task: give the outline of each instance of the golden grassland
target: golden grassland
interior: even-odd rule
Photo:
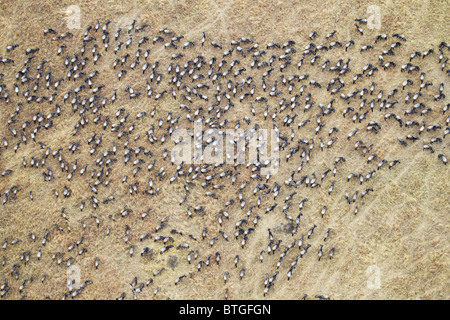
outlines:
[[[347,160],[336,178],[339,195],[328,196],[328,183],[320,189],[302,189],[300,199],[308,196],[310,205],[305,211],[297,238],[320,218],[319,213],[324,203],[329,203],[329,210],[310,241],[313,250],[301,260],[288,283],[286,266],[282,267],[274,288],[267,297],[263,297],[265,273],[274,273],[279,253],[260,264],[259,252],[267,246],[267,227],[286,245],[292,242],[292,236],[283,232],[286,222],[281,211],[283,200],[292,190],[283,187],[279,197],[278,212],[264,216],[243,250],[234,238],[234,222],[219,228],[216,212],[220,209],[198,186],[189,198],[191,203],[204,206],[209,214],[187,220],[185,207],[177,203],[185,195],[181,183],[159,183],[161,197],[128,196],[128,184],[120,184],[124,171],[114,168],[110,178],[117,182],[98,199],[114,194],[116,201],[95,211],[87,202],[84,212],[79,211],[80,201],[90,196],[87,181],[76,176],[69,182],[57,166],[52,165],[57,179],[43,185],[42,169],[21,170],[22,157],[43,154],[38,144],[30,143],[13,153],[12,146],[1,155],[0,169],[13,169],[12,175],[0,179],[0,192],[14,184],[21,185],[18,199],[0,208],[0,238],[23,239],[22,243],[0,251],[8,260],[7,266],[0,268],[0,279],[9,277],[14,289],[8,297],[16,300],[22,296],[17,289],[23,280],[33,276],[37,280],[26,288],[29,299],[60,298],[66,291],[66,267],[52,260],[52,253],[65,250],[84,233],[88,254],[75,258],[82,272],[82,281],[90,279],[94,283],[80,297],[84,299],[114,299],[124,292],[131,298],[131,282],[136,275],[141,283],[153,277],[155,281],[139,295],[139,299],[222,299],[227,287],[231,299],[298,299],[305,295],[327,294],[333,299],[446,299],[450,298],[449,279],[449,255],[450,171],[433,155],[423,151],[419,142],[404,148],[397,142],[397,136],[405,134],[395,122],[384,121],[380,115],[383,131],[378,135],[368,135],[363,138],[367,145],[375,144],[379,159],[401,160],[400,164],[390,170],[385,168],[364,186],[376,190],[360,204],[360,212],[355,216],[343,197],[343,192],[363,188],[358,185],[349,188],[345,178],[348,172],[367,172],[365,160],[353,152],[353,142],[314,156],[314,169],[318,177],[342,154]],[[81,29],[67,44],[67,53],[80,49],[79,34],[98,19],[103,23],[110,18],[112,31],[119,23],[126,23],[134,19],[149,24],[152,30],[168,27],[189,40],[200,41],[203,32],[219,43],[227,43],[239,37],[248,37],[262,44],[272,41],[282,42],[291,39],[306,45],[310,31],[316,30],[323,35],[338,29],[337,38],[344,43],[356,36],[354,18],[367,18],[367,5],[379,5],[383,21],[380,30],[363,29],[368,43],[379,34],[403,33],[408,40],[397,59],[406,63],[411,52],[426,50],[448,40],[448,24],[450,5],[449,1],[331,1],[327,2],[305,1],[128,1],[106,1],[80,1],[76,3],[81,9]],[[43,29],[50,27],[61,33],[66,31],[66,9],[73,1],[0,1],[0,55],[6,56],[6,45],[18,42],[21,50],[39,45],[41,57],[49,61],[49,67],[56,70],[62,66],[63,57],[56,57],[56,46],[44,39]],[[161,256],[155,246],[153,259],[140,258],[141,248],[154,244],[138,242],[139,235],[152,231],[165,216],[170,216],[169,225],[199,239],[195,245],[203,259],[219,250],[223,256],[219,266],[211,258],[211,265],[197,272],[195,262],[190,266],[186,260],[187,251],[173,250]],[[79,153],[64,155],[71,165],[77,157],[82,165],[91,161],[85,141],[93,134],[90,129],[80,131],[77,137],[71,137],[74,123],[70,109],[63,120],[59,118],[51,132],[39,136],[53,150],[77,140],[83,141]],[[107,110],[113,113],[121,104],[133,115],[150,108],[144,99],[131,102],[123,96]],[[210,235],[222,229],[232,238],[230,242],[218,241],[214,248],[201,241],[202,226],[208,226]],[[27,267],[22,267],[20,281],[13,280],[9,272],[13,261],[19,261],[21,253],[31,248],[33,256]],[[376,84],[388,91],[402,82],[405,78],[398,68],[389,75],[380,74]],[[51,229],[51,235],[40,262],[35,259],[38,243],[29,244],[28,233],[33,231],[41,241],[46,228]],[[336,126],[343,142],[354,125],[340,116],[345,105],[339,103]],[[381,271],[381,289],[368,289],[368,266],[376,265]],[[106,64],[98,64],[102,79],[111,92],[116,71]],[[133,217],[113,223],[107,216],[122,210],[124,203],[135,210]],[[52,227],[56,220],[62,227],[65,222],[60,218],[61,207],[67,208],[72,233],[58,232]],[[155,118],[166,117],[168,111],[179,112],[167,96],[159,105]],[[125,240],[125,224],[131,228],[136,249],[134,258],[130,258]],[[437,83],[448,80],[435,65],[425,65],[427,75]],[[317,249],[322,242],[327,250],[336,246],[335,258],[317,261]],[[298,165],[289,166],[283,161],[277,176],[282,183]],[[237,196],[236,188],[228,187],[218,194],[223,202]],[[152,119],[136,120],[136,132],[146,132]],[[8,121],[12,108],[2,103],[0,123]],[[151,206],[153,212],[144,222],[136,216]],[[103,145],[109,148],[117,136],[105,134]],[[63,200],[62,191],[66,183],[72,190],[73,196]],[[364,55],[358,53],[354,59],[356,66],[365,66]],[[142,79],[127,78],[126,85],[142,86]],[[250,114],[249,110],[234,109],[236,119]],[[191,275],[176,287],[173,281],[182,274]],[[202,52],[206,59],[214,54],[213,48],[205,47]],[[163,49],[155,49],[152,58],[167,56]],[[243,262],[235,269],[233,261],[235,254],[239,254]],[[11,135],[6,126],[0,125],[0,137]],[[239,271],[244,265],[248,268],[244,280],[239,280]],[[153,154],[161,153],[165,146],[151,145]],[[448,137],[439,148],[448,156]],[[36,111],[24,108],[22,116],[30,118]],[[322,237],[328,227],[333,230],[325,244]],[[230,271],[230,281],[224,285],[222,278],[225,271]],[[175,172],[167,160],[167,180]],[[319,73],[315,80],[325,83],[328,76]],[[2,68],[5,77],[14,77],[14,71]],[[101,219],[100,228],[90,217],[93,213]],[[444,115],[436,111],[434,119],[443,123]],[[63,83],[59,90],[64,93],[73,84]],[[100,257],[99,271],[93,267],[95,257]],[[42,285],[39,280],[46,272],[50,278]],[[153,272],[163,267],[167,270],[154,277]],[[33,190],[34,202],[28,199],[28,190]],[[250,176],[246,173],[240,176],[239,184]],[[262,209],[274,202],[264,199]],[[432,104],[432,91],[424,99]],[[87,222],[86,231],[82,230],[80,221]],[[169,262],[170,256],[178,258],[172,266]],[[61,192],[57,200],[51,189]],[[175,235],[177,245],[185,241]],[[436,104],[436,109],[442,110],[442,101]],[[256,121],[264,119],[261,114],[256,114]],[[152,294],[157,287],[162,287],[157,295]],[[111,226],[112,230],[108,237],[105,231]],[[450,94],[446,83],[445,94]]]

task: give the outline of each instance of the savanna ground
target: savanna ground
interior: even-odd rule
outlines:
[[[13,184],[20,184],[18,199],[0,208],[0,239],[23,239],[22,243],[0,250],[7,260],[6,266],[0,268],[0,278],[9,278],[13,288],[8,298],[18,299],[23,295],[17,289],[25,278],[35,277],[35,282],[28,285],[25,291],[29,299],[60,298],[66,291],[66,267],[52,260],[52,253],[65,251],[82,234],[80,221],[86,221],[85,242],[88,254],[75,259],[81,270],[81,279],[94,281],[80,297],[87,299],[116,299],[123,291],[131,299],[130,284],[136,275],[140,283],[154,277],[154,283],[138,295],[142,299],[222,299],[228,287],[230,299],[262,299],[264,274],[273,274],[280,249],[274,257],[267,257],[264,264],[259,263],[259,252],[267,246],[267,228],[271,227],[274,235],[288,245],[294,238],[284,232],[286,221],[281,214],[282,200],[293,190],[281,189],[277,214],[264,215],[243,250],[234,238],[234,222],[222,228],[233,241],[218,241],[212,250],[207,243],[197,245],[202,259],[220,250],[222,257],[219,267],[213,261],[198,274],[195,263],[188,265],[185,251],[174,250],[165,255],[155,254],[153,260],[142,260],[139,254],[144,245],[138,242],[139,235],[153,230],[165,216],[169,216],[169,226],[195,235],[200,240],[203,226],[208,226],[211,235],[219,230],[216,212],[220,209],[199,187],[191,194],[190,203],[204,206],[209,214],[189,220],[178,202],[185,193],[181,184],[160,183],[161,195],[157,199],[127,195],[127,187],[119,183],[104,196],[113,194],[117,201],[94,212],[88,204],[83,212],[78,209],[81,200],[90,196],[87,181],[75,177],[69,184],[56,165],[53,170],[57,176],[50,186],[43,184],[42,169],[21,170],[22,157],[43,154],[38,144],[31,143],[14,153],[11,146],[1,154],[0,169],[14,169],[11,175],[0,179],[1,194]],[[307,196],[311,205],[302,218],[300,233],[305,233],[316,221],[320,224],[311,240],[312,251],[301,260],[288,283],[285,265],[267,299],[296,299],[324,294],[334,299],[446,299],[450,297],[448,264],[449,256],[450,170],[436,156],[422,150],[422,143],[404,148],[397,142],[397,136],[405,134],[395,121],[386,123],[380,118],[383,129],[379,135],[364,137],[366,145],[375,144],[379,159],[398,160],[402,162],[390,170],[385,169],[368,183],[376,191],[365,199],[356,218],[343,196],[347,189],[346,176],[350,171],[368,172],[364,162],[353,153],[353,143],[346,143],[346,134],[355,127],[340,116],[345,105],[338,103],[336,121],[331,125],[339,128],[342,145],[314,157],[317,178],[325,171],[336,157],[343,156],[347,159],[336,179],[339,195],[328,197],[328,182],[320,191],[302,189],[300,199]],[[204,30],[211,40],[225,44],[240,37],[247,37],[261,44],[294,40],[303,48],[309,42],[308,35],[316,29],[322,36],[337,29],[337,39],[343,43],[358,36],[354,26],[354,18],[368,18],[367,7],[375,4],[381,8],[381,30],[364,28],[364,37],[369,45],[378,34],[403,33],[408,40],[395,58],[406,63],[411,53],[437,47],[441,41],[448,41],[450,2],[446,1],[257,1],[90,1],[33,1],[0,1],[0,53],[6,57],[6,45],[20,42],[20,49],[41,46],[40,54],[55,71],[62,66],[63,57],[56,57],[56,46],[44,39],[42,30],[51,27],[62,33],[67,31],[66,7],[75,4],[81,9],[81,30],[71,30],[75,39],[66,41],[68,52],[79,49],[81,33],[100,19],[102,24],[110,18],[112,34],[118,25],[125,25],[134,19],[149,25],[154,34],[161,28],[166,27],[199,43]],[[77,139],[71,137],[74,124],[70,112],[49,132],[39,138],[54,150],[77,140],[84,141],[81,150],[90,151],[85,142],[92,134],[92,130],[84,130]],[[136,216],[113,224],[107,217],[122,210],[124,204],[140,213],[151,207],[154,215],[144,223]],[[380,75],[376,83],[387,92],[405,80],[398,67],[390,76]],[[328,227],[332,231],[326,247],[336,247],[335,258],[317,261],[317,250]],[[35,259],[38,244],[29,241],[28,232],[34,232],[41,241],[47,227],[52,232],[40,262]],[[25,250],[32,250],[32,260],[22,268],[19,281],[14,280],[9,271]],[[447,79],[436,65],[427,65],[424,70],[434,83],[434,95],[439,82],[446,82],[445,93],[450,96]],[[122,97],[109,111],[115,112],[118,104],[129,107],[133,115],[149,107],[144,100],[130,101]],[[442,107],[449,99],[435,103],[427,92],[426,102],[436,110],[429,122],[443,122]],[[62,226],[66,223],[60,217],[61,207],[67,207],[72,233],[54,231],[55,220]],[[160,103],[156,118],[167,116],[168,111],[176,112],[180,107],[167,98]],[[131,228],[136,246],[134,258],[130,258],[125,240],[125,224]],[[108,64],[98,64],[103,83],[110,84],[115,73]],[[298,165],[288,166],[283,160],[277,175],[280,185]],[[244,280],[239,280],[239,268],[234,269],[234,254],[239,254],[247,269]],[[62,190],[66,183],[74,193],[69,199],[55,198],[52,189]],[[375,289],[368,283],[374,280],[371,265],[379,269],[381,286]],[[6,123],[13,109],[2,102],[1,123]],[[237,196],[236,189],[229,188],[219,195],[225,201]],[[367,62],[356,50],[352,61],[362,68]],[[448,138],[437,148],[449,158]],[[112,171],[111,180],[120,181],[124,172],[117,169]],[[190,272],[194,275],[175,286],[174,279]],[[326,202],[330,212],[320,221],[319,211]],[[236,119],[250,114],[249,110],[235,108]],[[148,130],[149,122],[136,122],[138,131]],[[66,154],[70,164],[77,158],[84,165],[83,156]],[[6,125],[0,125],[0,137],[11,135]],[[201,52],[208,60],[214,53],[209,46]],[[90,217],[93,213],[100,217],[101,223],[99,229]],[[105,135],[103,144],[111,146],[114,136]],[[222,278],[225,271],[230,271],[230,281],[224,285]],[[101,259],[99,270],[92,268],[96,256]],[[153,276],[153,272],[164,267],[168,270],[158,276]],[[50,277],[43,285],[39,280],[46,272]],[[166,55],[164,50],[155,51],[153,58]],[[156,155],[164,149],[158,145],[151,148]],[[318,74],[315,80],[325,83],[326,76]],[[70,84],[64,82],[59,89],[65,93]],[[6,76],[15,76],[12,70],[2,69]],[[33,190],[34,201],[28,199],[28,190]],[[139,80],[127,79],[127,85],[134,85]],[[24,109],[30,118],[35,111]],[[162,289],[156,296],[153,292],[158,286]],[[111,226],[111,234],[106,237],[106,229]],[[172,265],[169,258],[178,257]]]

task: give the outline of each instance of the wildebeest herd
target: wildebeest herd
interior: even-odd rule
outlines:
[[[317,263],[317,268],[339,259],[340,247],[334,245],[335,231],[330,221],[338,202],[346,202],[346,214],[358,219],[377,192],[374,181],[385,183],[409,160],[401,156],[406,147],[433,158],[439,170],[447,170],[449,121],[445,84],[450,72],[447,66],[450,45],[444,41],[419,51],[407,52],[408,59],[398,59],[408,40],[401,33],[379,34],[375,39],[365,36],[366,20],[356,19],[349,39],[339,41],[339,31],[313,31],[302,42],[291,40],[261,44],[244,36],[229,43],[216,43],[213,34],[200,32],[197,39],[188,39],[168,28],[158,29],[135,20],[129,25],[113,29],[113,22],[97,20],[84,31],[58,32],[50,28],[43,31],[46,42],[26,49],[19,42],[9,45],[0,60],[0,100],[2,117],[0,157],[2,208],[0,215],[5,226],[15,219],[4,212],[20,203],[23,216],[38,223],[36,228],[13,232],[1,226],[1,298],[59,299],[93,297],[88,291],[105,284],[95,281],[97,273],[106,275],[117,267],[146,270],[146,279],[130,273],[122,279],[108,277],[103,281],[119,282],[118,292],[105,292],[105,296],[118,299],[169,298],[182,286],[193,286],[194,279],[222,287],[224,299],[246,298],[245,294],[233,289],[233,282],[247,282],[258,287],[259,296],[269,298],[280,286],[295,287],[301,281],[303,264]],[[225,154],[222,162],[209,163],[198,158],[174,164],[172,134],[179,128],[188,129],[201,151],[217,144],[217,139],[204,139],[192,133],[196,124],[202,124],[203,132],[213,129],[225,136],[226,129],[242,130],[245,134],[232,138],[233,155],[248,151],[251,138],[260,128],[277,132],[276,145],[269,146],[278,152],[275,158],[229,163]],[[36,194],[46,199],[46,218],[33,214]],[[327,292],[305,292],[300,298],[330,299]],[[62,294],[38,289],[52,281]],[[103,251],[110,236],[118,240],[110,251]],[[262,174],[263,169],[274,163],[277,169],[275,174]],[[56,52],[52,60],[42,54],[41,46]],[[40,179],[28,183],[24,177],[38,171]],[[171,287],[164,288],[162,279],[173,275]],[[118,266],[110,256],[126,253]],[[377,138],[389,131],[389,141]],[[242,139],[245,149],[237,148]]]

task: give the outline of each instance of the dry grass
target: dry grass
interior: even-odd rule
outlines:
[[[308,197],[298,233],[293,237],[283,231],[287,221],[283,216],[284,198],[294,191],[284,186],[284,181],[299,164],[298,158],[287,163],[283,159],[279,172],[271,180],[283,185],[275,211],[265,216],[264,209],[273,203],[272,194],[263,199],[261,209],[253,211],[251,219],[258,213],[262,218],[243,250],[234,238],[234,225],[256,200],[252,193],[256,181],[246,188],[247,205],[243,211],[239,208],[237,187],[251,175],[243,170],[235,186],[228,181],[218,201],[205,197],[199,181],[189,197],[188,204],[204,206],[208,214],[187,219],[186,206],[177,204],[184,195],[183,178],[171,185],[167,181],[176,171],[160,155],[169,145],[149,144],[144,133],[156,119],[167,117],[167,113],[181,114],[178,101],[174,103],[169,93],[159,104],[155,118],[135,119],[136,114],[145,109],[149,114],[156,102],[143,99],[131,101],[122,93],[115,105],[109,104],[101,111],[115,122],[114,112],[121,106],[127,109],[136,127],[129,140],[132,148],[142,145],[153,152],[166,169],[167,175],[163,182],[155,181],[160,190],[159,197],[128,195],[128,183],[120,183],[124,174],[132,178],[132,163],[123,166],[123,139],[118,141],[118,163],[112,167],[110,187],[99,186],[99,201],[113,194],[117,199],[93,211],[88,200],[92,194],[87,186],[95,162],[87,155],[90,149],[86,142],[96,129],[91,114],[89,126],[72,138],[72,130],[79,118],[73,116],[70,104],[64,106],[62,115],[53,128],[40,134],[38,139],[55,150],[61,146],[66,150],[72,141],[82,141],[76,154],[64,153],[64,159],[72,165],[77,158],[79,171],[87,162],[90,170],[82,177],[77,173],[70,183],[57,161],[50,156],[45,167],[51,166],[55,175],[54,181],[43,183],[42,169],[22,169],[22,158],[42,158],[43,151],[37,143],[30,142],[13,152],[14,140],[6,125],[0,125],[0,137],[7,136],[11,146],[6,150],[1,146],[0,170],[11,169],[13,174],[0,178],[1,195],[12,185],[20,185],[18,197],[0,208],[0,239],[22,239],[22,243],[1,250],[8,263],[0,269],[0,278],[8,278],[13,288],[6,298],[18,299],[25,293],[29,299],[60,298],[67,292],[65,263],[59,265],[51,259],[54,252],[66,252],[65,261],[72,255],[81,270],[82,281],[93,280],[80,297],[84,299],[114,299],[124,292],[132,298],[130,283],[136,275],[141,283],[153,278],[155,282],[138,295],[140,299],[222,299],[227,287],[231,299],[263,299],[265,273],[275,273],[279,255],[284,247],[307,232],[314,223],[318,225],[310,241],[310,252],[300,260],[289,282],[286,278],[288,267],[298,253],[296,247],[290,251],[284,261],[274,287],[265,299],[298,299],[305,295],[327,294],[333,299],[449,299],[449,204],[450,170],[437,159],[437,153],[444,153],[449,158],[447,137],[442,144],[433,145],[435,154],[422,151],[423,142],[437,134],[425,132],[421,139],[404,149],[397,141],[397,136],[417,135],[417,128],[400,129],[396,120],[384,121],[382,112],[375,111],[369,120],[380,122],[382,129],[378,135],[364,133],[366,121],[360,124],[341,118],[342,110],[348,106],[338,97],[335,104],[336,113],[329,118],[321,134],[327,143],[329,128],[339,127],[338,140],[333,147],[313,154],[312,160],[296,178],[315,172],[318,179],[339,155],[348,160],[340,165],[336,177],[328,177],[319,189],[300,187],[289,213],[296,218],[299,200]],[[103,24],[110,18],[112,40],[118,25],[124,26],[133,19],[149,24],[150,38],[163,26],[199,43],[186,56],[193,57],[201,53],[207,60],[221,52],[207,46],[199,47],[202,31],[227,49],[231,40],[246,36],[265,46],[269,41],[283,42],[291,38],[297,42],[298,58],[313,29],[321,34],[316,43],[327,44],[323,37],[334,29],[338,31],[335,39],[343,43],[353,38],[358,43],[345,55],[343,49],[322,53],[318,65],[312,67],[306,58],[300,74],[308,73],[322,85],[330,81],[334,74],[318,72],[327,57],[335,64],[338,59],[334,52],[352,58],[352,73],[345,76],[345,94],[371,85],[370,77],[351,85],[353,75],[368,63],[377,64],[378,55],[371,51],[360,54],[358,48],[365,44],[371,44],[378,34],[403,33],[408,40],[391,59],[397,62],[396,70],[377,73],[375,93],[382,88],[386,93],[400,86],[399,105],[393,110],[404,119],[423,119],[403,117],[404,102],[401,84],[407,76],[397,67],[409,61],[410,53],[437,47],[441,41],[448,41],[447,25],[450,9],[449,1],[371,1],[381,7],[382,25],[380,30],[364,29],[364,37],[359,36],[353,24],[355,18],[367,18],[366,1],[332,1],[320,6],[314,1],[175,1],[136,1],[127,5],[120,1],[80,1],[81,31],[73,30],[74,38],[58,43],[52,42],[41,33],[44,28],[53,27],[60,34],[66,31],[65,11],[72,1],[0,1],[0,55],[14,57],[17,66],[23,62],[23,49],[39,46],[38,59],[46,59],[57,80],[62,75],[63,58],[55,55],[58,45],[65,43],[69,53],[79,50],[83,31],[99,18]],[[426,118],[427,124],[443,124],[448,114],[442,115],[442,106],[449,101],[433,102],[439,83],[446,82],[445,95],[450,96],[446,76],[440,69],[435,54],[420,65],[434,85],[420,99],[434,112]],[[169,216],[168,226],[161,234],[168,235],[172,228],[183,230],[183,236],[173,235],[176,245],[187,241],[200,252],[198,261],[190,265],[186,261],[187,251],[173,249],[161,256],[158,251],[163,246],[150,240],[139,242],[139,235],[151,232],[165,216]],[[361,186],[356,181],[346,182],[349,172],[369,173],[366,157],[352,148],[356,139],[363,139],[366,145],[373,144],[379,160],[402,160],[395,168],[378,170],[372,179]],[[145,82],[138,72],[128,74],[120,85],[116,80],[117,70],[112,70],[113,53],[95,67],[100,71],[100,82],[106,85],[104,92],[110,97],[115,87],[121,92],[128,85],[145,93]],[[12,83],[18,68],[0,67],[10,92],[12,103],[1,102],[0,122],[5,124],[16,106]],[[275,256],[266,256],[263,265],[259,261],[259,252],[267,247],[267,228],[271,228],[276,239],[284,240]],[[53,112],[54,105],[32,103],[21,110],[19,124],[30,118],[37,111]],[[354,217],[355,204],[348,205],[342,195],[370,188],[375,189],[364,200],[358,199],[359,213]],[[381,289],[368,289],[366,269],[373,264],[381,269]],[[160,47],[148,45],[153,49],[149,61],[160,61],[160,70],[167,71],[169,53]],[[247,103],[243,106],[237,104],[227,115],[232,128],[238,119],[251,114]],[[231,217],[221,229],[217,222],[217,213],[231,197],[237,201],[229,210]],[[211,265],[197,272],[196,263],[217,251],[223,255],[219,266],[211,259]],[[83,236],[88,253],[80,256],[66,248]],[[95,156],[110,149],[117,136],[106,130],[102,144]],[[332,99],[325,90],[311,89],[314,100],[325,105]],[[36,258],[37,248],[47,228],[51,232],[40,262]],[[324,244],[325,259],[331,247],[336,247],[335,258],[316,261],[319,244]],[[145,168],[153,158],[149,158],[137,178],[143,191],[150,175]],[[62,206],[66,209],[72,231],[57,231],[55,223],[65,228],[65,222],[60,215]],[[297,132],[296,138],[311,138],[315,125],[310,124]],[[139,253],[146,245],[155,251],[153,260],[141,258]],[[9,271],[14,263],[21,264],[19,281],[14,280]],[[125,204],[135,212],[123,220],[117,216]],[[32,261],[25,266],[20,260],[21,253],[31,249]],[[263,122],[263,106],[258,105],[258,113],[249,127]],[[349,144],[345,136],[357,126],[363,129]],[[19,294],[18,287],[31,276],[37,280]],[[66,80],[58,90],[61,96],[75,85]],[[65,200],[62,196],[64,185],[71,187],[73,196]],[[11,54],[6,52],[6,46],[17,42],[21,46]],[[126,225],[130,226],[132,237],[128,244],[124,242]],[[208,242],[200,240],[203,226],[208,226]],[[150,207],[154,210],[144,221],[139,215]],[[247,269],[245,279],[239,281],[239,271],[244,265]],[[173,281],[183,273],[189,276],[176,286]],[[335,191],[329,197],[328,188],[332,180],[336,180]],[[232,240],[225,242],[217,231],[224,230]],[[298,120],[308,117],[315,123],[315,114],[304,115],[302,110]],[[130,258],[128,252],[130,243],[135,245],[135,256]],[[237,253],[242,258],[237,269],[232,262]],[[256,96],[265,94],[259,86],[261,71],[256,71],[259,77]],[[173,269],[167,264],[171,256],[178,257]],[[322,221],[320,211],[325,203],[329,209]],[[289,137],[291,130],[279,124],[280,131]],[[222,275],[230,271],[230,282],[223,284]],[[99,271],[92,268],[96,257],[101,261]],[[322,237],[329,227],[332,231],[325,244]],[[209,239],[217,235],[219,239],[211,249]],[[39,280],[45,272],[50,276],[43,285]],[[39,239],[33,243],[28,236],[33,231]],[[101,222],[98,229],[91,214],[98,216]],[[86,208],[80,213],[79,204],[86,199]],[[164,267],[166,271],[154,277],[153,272]],[[197,242],[187,239],[188,233],[197,236]],[[138,132],[143,135],[136,143],[132,139]],[[28,199],[29,190],[33,190],[34,202]],[[51,95],[42,87],[38,95]],[[294,65],[287,74],[299,73]],[[59,190],[60,198],[55,198],[52,189]],[[107,217],[111,214],[117,217],[115,223]],[[132,53],[140,36],[135,36]],[[86,221],[87,228],[82,230],[81,221]],[[156,295],[152,294],[158,286],[162,290]],[[159,138],[165,131],[156,129]],[[292,145],[280,154],[283,158]],[[91,63],[87,74],[95,70]],[[157,91],[168,88],[164,83]],[[394,41],[391,36],[385,47]],[[188,126],[185,119],[179,126]],[[415,74],[415,85],[420,82]],[[113,230],[106,236],[109,226]],[[360,101],[351,104],[356,108]]]

